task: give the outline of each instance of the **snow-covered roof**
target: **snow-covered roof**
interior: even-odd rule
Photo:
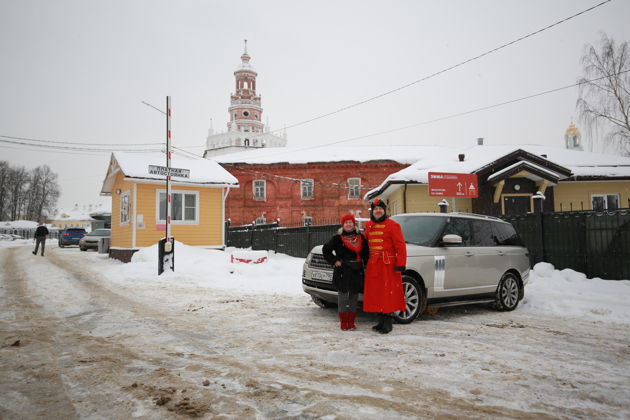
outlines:
[[[111,215],[111,205],[101,205],[76,205],[71,209],[61,209],[57,210],[56,214],[50,218],[53,221],[82,220],[89,221],[94,219],[90,216],[95,213],[101,213]]]
[[[401,182],[428,183],[428,172],[470,173],[477,172],[501,158],[519,150],[527,152],[533,155],[541,156],[545,155],[547,160],[570,170],[572,174],[570,178],[591,177],[618,178],[630,178],[630,157],[571,150],[557,147],[537,145],[484,145],[464,148],[444,147],[437,147],[432,153],[428,148],[426,154],[410,166],[388,176],[381,185],[370,191],[365,196],[370,196],[379,191],[384,192],[388,184]],[[465,157],[463,161],[459,161],[458,155],[463,153]]]
[[[268,164],[281,163],[300,164],[326,162],[338,162],[351,161],[364,162],[388,160],[404,164],[412,164],[427,155],[438,155],[444,152],[444,148],[436,146],[407,145],[403,146],[390,145],[386,146],[328,146],[317,147],[270,147],[251,149],[245,151],[220,155],[211,157],[220,163],[229,164],[243,163],[248,164]]]
[[[189,177],[172,177],[173,184],[200,184],[216,186],[238,187],[238,180],[213,160],[174,151],[171,156],[171,168],[188,169]],[[165,180],[164,175],[149,173],[149,165],[164,167],[166,166],[165,154],[161,152],[134,153],[130,152],[112,152],[111,160],[107,175],[102,188],[102,193],[110,193],[116,173],[121,170],[125,177],[146,180]]]

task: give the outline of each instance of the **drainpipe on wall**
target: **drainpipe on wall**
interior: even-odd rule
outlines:
[[[133,200],[132,207],[133,205],[132,222],[132,248],[136,249],[136,241],[137,231],[136,233],[137,225],[137,185],[135,182],[133,185]]]
[[[407,213],[407,188],[408,184],[405,182],[404,186],[403,199],[403,213]]]

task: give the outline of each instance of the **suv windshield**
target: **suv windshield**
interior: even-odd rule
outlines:
[[[409,243],[422,246],[432,246],[434,243],[436,238],[441,232],[446,221],[446,217],[434,216],[428,216],[424,215],[420,216],[406,215],[408,216],[394,216],[391,218],[400,224],[406,242]]]

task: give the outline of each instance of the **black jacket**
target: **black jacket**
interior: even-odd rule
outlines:
[[[334,268],[333,275],[333,285],[338,291],[359,293],[363,292],[363,286],[364,268],[369,257],[369,249],[367,241],[364,235],[360,234],[362,239],[362,248],[359,254],[360,262],[357,264],[357,253],[345,246],[341,238],[341,234],[335,234],[323,247],[323,255],[327,262],[333,266]],[[334,267],[336,260],[337,261],[342,261],[342,267]]]
[[[35,232],[34,237],[44,237],[48,235],[49,233],[48,229],[45,226],[41,225],[43,226],[38,226]]]

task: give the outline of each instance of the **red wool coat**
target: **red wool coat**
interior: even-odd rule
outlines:
[[[406,306],[402,284],[402,278],[401,273],[394,271],[395,266],[406,266],[406,248],[404,238],[399,224],[389,218],[379,223],[371,221],[367,223],[365,232],[370,250],[370,256],[365,273],[364,288],[364,297],[363,308],[364,312],[373,312],[388,313],[398,311],[404,311]]]

